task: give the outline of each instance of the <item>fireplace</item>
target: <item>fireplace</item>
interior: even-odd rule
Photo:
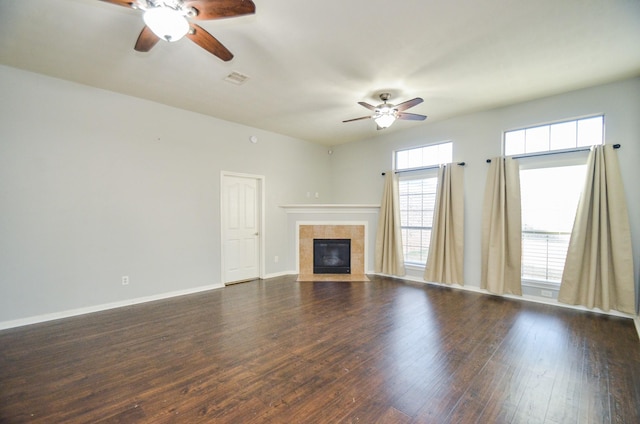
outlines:
[[[365,274],[365,253],[367,225],[359,221],[340,222],[330,221],[319,222],[312,221],[297,223],[298,245],[298,281],[316,282],[321,281],[353,281],[364,282],[369,281]],[[349,257],[349,273],[336,273],[336,270],[332,270],[328,273],[320,274],[314,272],[314,240],[349,240],[350,244]]]
[[[351,239],[313,239],[313,274],[351,274]]]

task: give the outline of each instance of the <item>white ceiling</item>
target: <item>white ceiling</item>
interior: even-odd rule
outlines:
[[[223,62],[185,38],[173,44],[161,41],[147,54],[132,50],[142,26],[141,12],[95,0],[0,0],[0,63],[154,101],[238,123],[328,145],[335,145],[378,135],[373,121],[340,122],[369,114],[357,101],[379,104],[378,93],[385,91],[392,92],[391,104],[421,96],[425,102],[407,111],[430,116],[425,122],[398,121],[384,134],[466,113],[550,95],[633,76],[640,75],[640,0],[393,0],[255,0],[256,15],[213,21],[197,21],[236,55],[232,61]],[[223,81],[233,71],[250,76],[242,86]]]

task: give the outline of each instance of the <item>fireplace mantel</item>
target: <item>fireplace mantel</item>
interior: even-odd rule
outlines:
[[[381,205],[369,204],[292,204],[290,205],[280,205],[281,208],[285,209],[286,213],[378,213]]]

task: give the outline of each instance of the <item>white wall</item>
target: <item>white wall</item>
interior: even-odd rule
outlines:
[[[466,161],[465,172],[465,285],[479,288],[481,267],[480,256],[481,211],[487,168],[486,159],[501,155],[501,139],[503,131],[543,123],[601,113],[605,113],[606,143],[619,143],[623,146],[618,152],[624,181],[631,225],[634,253],[636,282],[640,273],[640,193],[637,187],[640,177],[640,78],[636,78],[506,107],[472,114],[432,123],[427,122],[413,128],[363,141],[333,147],[332,163],[333,177],[333,198],[336,203],[374,203],[380,201],[383,181],[380,173],[391,168],[393,151],[402,148],[449,140],[454,142],[454,161]]]
[[[274,256],[284,257],[289,251],[286,214],[278,205],[308,202],[306,192],[329,193],[328,171],[329,161],[326,147],[130,97],[6,67],[0,65],[0,323],[170,293],[187,291],[209,286],[220,286],[220,251],[219,194],[221,170],[266,176],[266,274],[285,272],[286,262],[274,263]],[[121,284],[123,274],[131,277],[128,287]],[[248,141],[252,134],[260,139],[256,145]]]

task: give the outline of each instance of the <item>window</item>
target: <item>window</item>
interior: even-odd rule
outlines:
[[[444,163],[450,163],[452,159],[452,143],[448,142],[404,150],[395,151],[395,172],[412,171],[400,176],[399,185],[399,194],[402,238],[405,263],[424,266],[427,258],[434,212],[437,183],[437,165]]]
[[[406,263],[419,264],[426,264],[431,233],[435,203],[437,180],[437,176],[405,179],[399,180],[399,189],[401,225],[404,259]]]
[[[575,153],[568,155],[547,156],[545,152],[579,152],[588,146],[602,144],[604,140],[604,116],[597,116],[575,120],[562,122],[505,132],[504,137],[504,150],[506,155],[522,155],[520,176],[522,209],[522,279],[525,285],[537,284],[552,287],[560,284],[577,206],[584,183],[586,154]]]
[[[452,142],[448,142],[404,150],[395,151],[395,167],[396,171],[402,171],[439,165],[440,164],[450,163],[452,160]]]
[[[585,165],[575,165],[546,168],[523,169],[520,173],[522,208],[522,280],[560,284],[577,206],[584,181],[586,169]]]
[[[573,149],[595,145],[602,144],[604,139],[604,116],[600,115],[592,117],[569,121],[504,132],[504,151],[506,156]]]

